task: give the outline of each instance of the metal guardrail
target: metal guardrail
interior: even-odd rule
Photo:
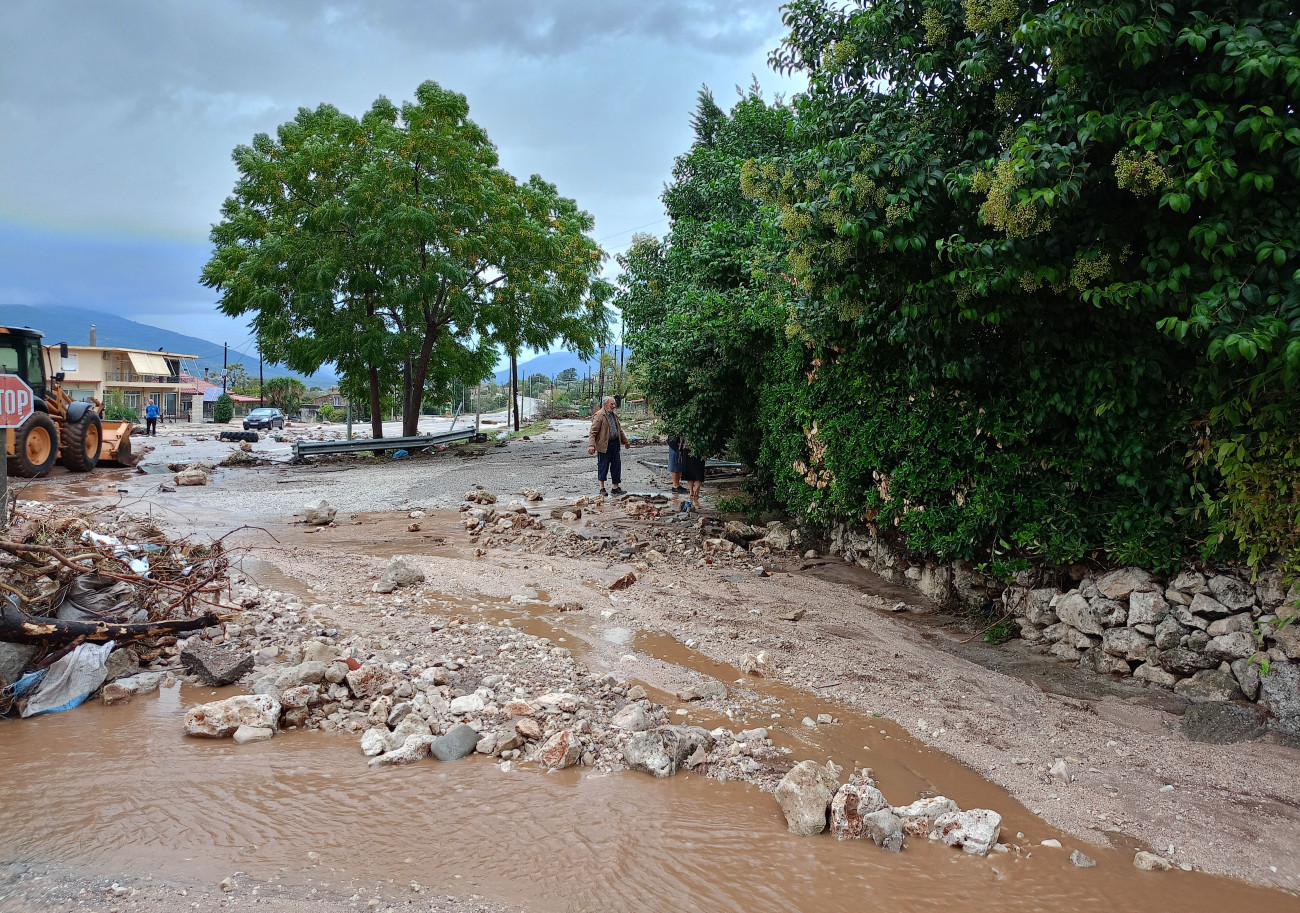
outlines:
[[[298,458],[313,455],[358,452],[370,450],[394,450],[403,449],[412,450],[453,443],[473,438],[476,434],[471,427],[464,430],[447,432],[439,434],[377,439],[360,439],[333,441],[294,441],[292,446],[294,457]]]

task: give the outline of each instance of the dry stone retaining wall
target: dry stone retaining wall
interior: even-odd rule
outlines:
[[[1195,705],[1212,705],[1184,718],[1199,729],[1192,736],[1220,742],[1262,736],[1265,724],[1286,742],[1300,746],[1300,618],[1300,583],[1284,588],[1279,574],[1272,571],[1253,583],[1246,572],[1203,573],[1188,569],[1168,580],[1132,566],[1078,581],[1073,588],[1014,586],[1005,588],[963,563],[920,562],[871,533],[841,525],[832,530],[831,552],[942,603],[980,604],[996,595],[1016,621],[1022,638],[1064,661],[1096,673],[1129,677],[1176,692]]]

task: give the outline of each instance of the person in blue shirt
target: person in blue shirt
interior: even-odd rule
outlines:
[[[156,430],[157,422],[160,412],[159,408],[156,402],[150,401],[145,409],[146,429],[146,434],[152,436],[156,436]]]

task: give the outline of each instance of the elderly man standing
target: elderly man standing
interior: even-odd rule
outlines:
[[[601,408],[593,414],[589,434],[589,454],[597,454],[597,469],[601,495],[606,495],[605,482],[607,473],[611,476],[613,484],[612,493],[617,495],[626,493],[620,486],[621,478],[621,446],[629,446],[629,440],[621,428],[621,424],[615,411],[615,397],[607,396],[604,400]]]

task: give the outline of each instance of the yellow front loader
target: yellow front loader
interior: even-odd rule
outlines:
[[[8,472],[11,476],[29,478],[45,475],[59,458],[70,471],[84,472],[92,470],[102,461],[111,461],[124,466],[131,464],[131,422],[104,420],[102,404],[96,400],[85,402],[72,400],[62,387],[62,372],[47,372],[40,333],[28,328],[0,327],[0,373],[17,374],[32,388],[36,407],[34,414],[18,428],[3,430]]]

